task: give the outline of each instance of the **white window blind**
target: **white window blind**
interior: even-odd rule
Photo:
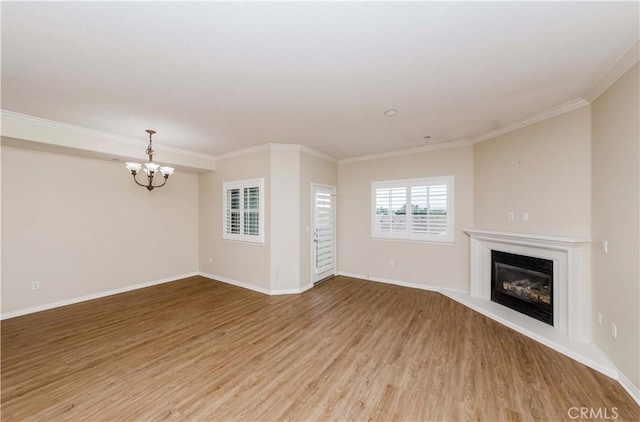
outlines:
[[[453,243],[453,176],[418,179],[372,182],[372,238]]]
[[[256,179],[244,181],[223,183],[223,238],[229,240],[241,241],[259,243],[264,243],[263,217],[264,215],[264,179]]]

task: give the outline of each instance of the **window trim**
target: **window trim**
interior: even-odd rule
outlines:
[[[264,207],[265,198],[264,185],[264,178],[238,181],[224,182],[222,190],[222,234],[223,240],[228,241],[255,244],[265,244]],[[232,189],[238,189],[242,190],[248,188],[255,188],[256,186],[259,191],[259,214],[258,221],[259,235],[250,235],[242,233],[227,233],[227,192]],[[240,213],[240,223],[241,231],[244,226],[243,223],[244,216],[242,210],[245,209],[243,204]],[[244,196],[241,192],[240,201],[244,201]]]
[[[454,244],[454,198],[455,194],[454,185],[454,175],[440,176],[411,179],[403,179],[380,181],[373,181],[371,184],[371,193],[370,220],[371,238],[374,240],[383,240],[426,243],[441,244]],[[427,185],[447,185],[447,235],[443,236],[412,233],[409,230],[409,217],[407,223],[407,230],[403,232],[387,233],[376,231],[376,190],[382,188],[409,188],[417,186],[425,186]],[[409,212],[407,216],[410,216],[410,195],[407,195],[407,208]]]

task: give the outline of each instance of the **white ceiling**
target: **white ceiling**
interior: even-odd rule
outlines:
[[[156,129],[155,143],[214,155],[269,142],[309,145],[338,159],[476,137],[545,110],[584,96],[639,39],[639,2],[601,2],[358,2],[354,3],[314,2],[2,2],[2,109],[133,138],[146,139],[145,129]],[[395,117],[384,117],[385,109],[398,109]]]

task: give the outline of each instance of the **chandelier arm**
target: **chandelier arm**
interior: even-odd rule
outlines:
[[[133,178],[136,184],[143,187],[147,188],[150,191],[156,188],[162,187],[166,184],[169,177],[170,176],[163,176],[164,179],[162,184],[158,185],[153,185],[153,179],[155,175],[153,176],[147,175],[148,180],[148,184],[144,184],[139,182],[136,177],[138,173],[134,174],[132,173]]]
[[[169,177],[170,176],[164,176],[164,180],[162,184],[158,185],[151,185],[155,188],[163,187],[166,183]]]
[[[132,173],[133,178],[136,184],[140,186],[144,187],[150,190],[152,189],[149,189],[149,185],[143,184],[138,181],[136,176],[137,176],[138,173]]]

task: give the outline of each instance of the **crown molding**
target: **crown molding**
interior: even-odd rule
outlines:
[[[428,145],[397,150],[380,153],[366,155],[343,159],[338,160],[338,164],[345,164],[357,162],[381,159],[399,156],[408,155],[426,152],[461,147],[471,145],[473,144],[472,140],[458,140],[447,142],[437,143]]]
[[[215,156],[216,161],[218,161],[226,159],[233,158],[245,155],[252,154],[264,151],[268,151],[270,149],[269,144],[263,144],[259,145],[235,150],[221,154]]]
[[[471,139],[474,144],[485,141],[504,134],[509,133],[514,131],[569,112],[583,107],[589,105],[589,102],[582,98],[578,98],[568,102],[551,108],[520,120],[518,120],[500,128],[482,135],[475,137]]]
[[[322,152],[310,147],[304,145],[300,145],[300,151],[307,154],[324,160],[333,163],[338,163],[338,159],[334,157]]]
[[[594,101],[602,94],[622,76],[634,65],[640,60],[640,42],[637,41],[630,50],[607,71],[584,96],[584,99],[590,103]]]
[[[288,151],[300,151],[301,145],[297,144],[275,143],[268,143],[266,144],[265,144],[267,149],[269,150]]]
[[[89,136],[116,142],[123,144],[146,148],[148,141],[143,141],[83,127],[32,116],[6,110],[2,109],[0,112],[2,119],[6,119],[47,128],[59,130],[80,135]],[[214,160],[214,156],[189,150],[178,148],[159,145],[154,145],[155,150],[169,152],[195,158],[209,160]]]
[[[252,154],[264,151],[270,151],[274,150],[285,151],[295,151],[302,152],[333,163],[339,162],[336,158],[307,146],[298,144],[268,143],[240,149],[221,154],[216,156],[216,160],[221,160],[238,157],[245,155]]]

